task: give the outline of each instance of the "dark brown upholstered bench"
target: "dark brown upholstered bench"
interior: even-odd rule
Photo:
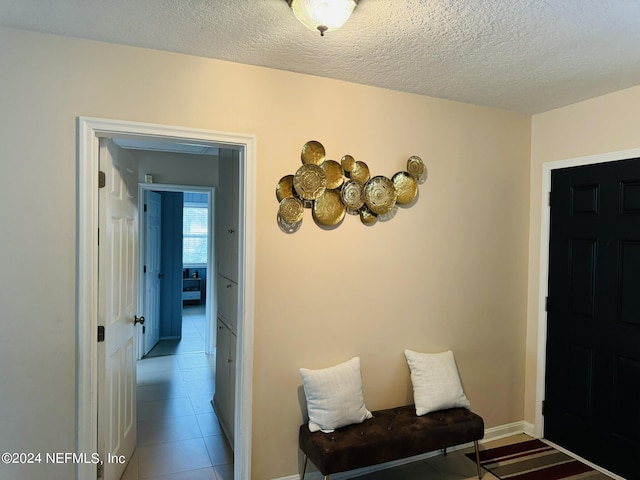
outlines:
[[[478,441],[484,437],[484,423],[481,417],[467,409],[457,408],[438,411],[417,417],[414,405],[405,406],[372,412],[373,418],[360,423],[336,429],[333,433],[310,432],[307,424],[300,425],[299,434],[299,447],[304,455],[302,480],[305,474],[307,459],[310,459],[326,479],[332,474],[406,458],[436,450],[454,446],[474,441],[478,474],[480,479],[481,471],[479,462]]]

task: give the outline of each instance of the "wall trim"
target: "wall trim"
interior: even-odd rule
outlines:
[[[437,450],[415,456],[390,462],[331,475],[331,480],[343,480],[374,473],[403,465],[420,461],[437,456],[442,454],[442,450]],[[506,437],[522,433],[526,433],[525,430],[526,426],[524,420],[512,423],[485,429],[484,438],[478,442],[481,444]],[[322,480],[324,477],[317,470],[308,471],[315,467],[309,462],[307,468],[305,479],[314,480]],[[447,448],[448,452],[452,452],[458,450],[473,447],[473,442]],[[272,480],[300,480],[300,474],[277,478]]]
[[[547,318],[545,308],[545,301],[548,294],[548,272],[550,229],[550,208],[548,202],[551,186],[551,172],[556,169],[610,162],[640,157],[640,148],[547,162],[542,164],[540,241],[539,264],[538,328],[537,348],[536,387],[534,436],[542,438],[544,434],[544,418],[542,414],[542,402],[545,398],[546,343],[547,335]]]
[[[541,438],[535,434],[535,424],[528,422],[524,422],[524,433],[532,437],[537,438]]]
[[[96,340],[98,303],[98,177],[99,137],[139,137],[154,138],[172,142],[189,142],[215,146],[231,146],[240,148],[241,202],[239,225],[241,244],[239,248],[241,267],[239,274],[241,316],[239,321],[237,354],[240,360],[237,367],[235,431],[234,449],[236,453],[234,468],[234,479],[251,479],[253,339],[255,284],[255,243],[256,137],[251,135],[87,117],[77,117],[77,188],[76,207],[77,211],[76,294],[76,447],[77,451],[90,454],[97,451],[97,385],[97,344]],[[78,480],[96,480],[96,465],[79,463],[75,474]]]

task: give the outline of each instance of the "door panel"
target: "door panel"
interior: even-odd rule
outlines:
[[[552,176],[547,344],[545,418],[545,437],[587,459],[627,478],[640,478],[636,460],[640,454],[640,158],[623,161],[554,170]]]
[[[100,143],[100,168],[106,175],[106,186],[100,189],[99,204],[100,243],[99,248],[99,325],[105,326],[105,341],[99,344],[98,427],[98,443],[99,453],[104,462],[104,480],[119,480],[136,446],[136,408],[135,336],[134,317],[136,313],[137,301],[136,295],[137,291],[136,271],[137,261],[137,172],[133,162],[129,162],[112,141],[103,139]]]
[[[233,333],[237,333],[238,301],[238,285],[234,282],[218,274],[217,282],[218,292],[218,315],[223,318]]]
[[[159,340],[160,308],[160,294],[162,269],[161,264],[161,194],[151,191],[145,191],[145,265],[146,269],[145,280],[145,300],[144,351],[144,356],[156,345]]]

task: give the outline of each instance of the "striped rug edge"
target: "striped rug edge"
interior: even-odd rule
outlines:
[[[584,478],[590,472],[596,472],[593,468],[577,460],[567,457],[569,460],[560,464],[548,465],[538,469],[528,469],[518,472],[511,472],[503,477],[498,474],[500,462],[518,463],[519,460],[524,463],[527,459],[540,454],[554,451],[560,453],[560,451],[538,439],[534,439],[484,450],[480,450],[480,463],[483,468],[501,480],[559,480],[576,478]],[[475,462],[475,453],[469,453],[465,455],[471,460]]]

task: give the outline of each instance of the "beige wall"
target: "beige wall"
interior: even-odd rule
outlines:
[[[133,157],[138,160],[138,177],[140,182],[144,182],[144,174],[153,174],[153,183],[159,183],[179,185],[202,186],[218,186],[218,159],[217,155],[184,154],[168,152],[133,150]]]
[[[526,366],[527,372],[525,402],[525,420],[533,424],[535,417],[538,335],[538,318],[540,314],[538,307],[540,295],[539,290],[541,229],[542,165],[547,162],[621,151],[640,147],[640,117],[637,112],[640,101],[640,87],[635,87],[559,109],[536,115],[532,118],[531,162],[529,266],[529,287],[527,323],[527,345]]]
[[[256,280],[253,403],[253,479],[271,479],[297,472],[297,429],[302,420],[298,401],[299,367],[326,367],[359,354],[362,360],[365,400],[371,410],[411,402],[411,385],[402,349],[430,352],[453,349],[470,403],[490,428],[524,419],[525,351],[529,225],[530,118],[523,115],[308,76],[162,52],[0,29],[0,193],[0,212],[6,228],[0,229],[1,308],[0,368],[0,451],[70,451],[74,448],[76,391],[75,382],[76,117],[80,115],[252,134],[257,136]],[[368,228],[351,216],[337,230],[318,229],[307,210],[302,228],[294,235],[283,234],[277,226],[275,187],[281,177],[298,169],[300,148],[309,139],[321,140],[333,160],[348,153],[368,163],[373,174],[390,176],[403,168],[410,154],[423,157],[429,174],[415,206],[399,210],[393,219]],[[0,465],[0,478],[72,478],[72,466],[38,466],[17,470]]]

